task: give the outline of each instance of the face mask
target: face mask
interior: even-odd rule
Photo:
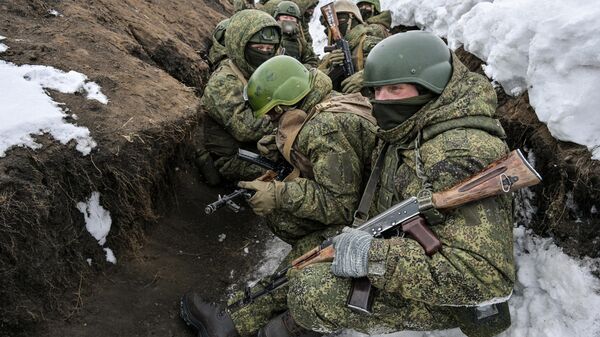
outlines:
[[[340,33],[344,36],[348,33],[349,25],[350,22],[351,24],[351,20],[350,16],[346,13],[342,13],[338,14],[339,27]]]
[[[373,116],[375,117],[380,128],[384,130],[390,130],[401,124],[412,116],[426,104],[434,98],[434,95],[430,94],[423,95],[399,100],[371,100],[373,107]]]
[[[276,45],[270,52],[266,52],[255,49],[250,47],[246,47],[245,58],[249,65],[255,69],[259,67],[263,63],[272,57],[276,54]]]
[[[294,35],[298,33],[298,26],[295,22],[287,20],[282,20],[280,24],[281,25],[282,33],[288,35]]]
[[[368,20],[374,13],[373,14],[373,10],[367,9],[360,9],[360,12],[362,17],[364,21]]]

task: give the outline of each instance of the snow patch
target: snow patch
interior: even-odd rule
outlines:
[[[113,264],[116,264],[117,262],[116,258],[113,252],[110,248],[103,248],[106,254],[106,261],[107,261]]]
[[[291,246],[273,235],[265,245],[266,249],[262,254],[262,258],[258,265],[258,269],[249,277],[253,280],[248,283],[253,285],[261,279],[268,276],[272,275],[283,260],[291,250]]]
[[[62,17],[63,15],[61,13],[54,9],[49,9],[48,11],[48,15],[56,17]]]
[[[1,53],[5,52],[8,48],[9,47],[2,43],[0,43],[0,53]],[[1,35],[0,36],[0,41],[4,40],[5,39],[7,38]]]
[[[93,192],[90,197],[86,202],[80,202],[76,205],[79,211],[83,213],[86,225],[86,228],[91,235],[97,240],[99,245],[104,245],[106,241],[106,238],[110,230],[112,222],[110,215],[110,212],[103,208],[100,204],[100,192]]]
[[[223,242],[226,238],[226,234],[222,233],[223,234],[219,234],[218,237],[218,242]]]
[[[88,99],[94,99],[104,104],[108,104],[108,99],[102,93],[99,86],[93,82],[87,82],[87,76],[74,71],[65,72],[48,66],[32,65],[25,65],[19,66],[0,60],[0,157],[5,156],[7,150],[13,146],[25,146],[35,149],[42,147],[31,136],[48,133],[55,139],[65,144],[72,140],[77,141],[76,149],[86,156],[96,145],[87,128],[66,123],[64,119],[67,115],[64,110],[60,108],[60,104],[53,101],[44,89],[52,89],[64,93],[87,92]]]

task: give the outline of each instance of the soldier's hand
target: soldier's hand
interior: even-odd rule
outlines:
[[[333,238],[333,242],[335,253],[331,268],[334,275],[342,277],[349,277],[356,278],[366,276],[368,272],[368,254],[373,236],[366,232],[351,228],[345,227],[342,233]]]
[[[342,81],[341,84],[342,88],[342,92],[347,94],[359,92],[362,88],[364,80],[363,75],[363,71],[360,71]]]
[[[321,62],[318,67],[318,69],[325,72],[330,68],[333,66],[337,66],[343,64],[344,59],[344,55],[341,49],[336,49],[326,55],[325,56]]]
[[[242,181],[238,183],[239,187],[255,191],[255,193],[248,201],[255,214],[262,216],[272,213],[275,209],[280,207],[281,195],[285,187],[285,183],[277,181],[264,182],[266,181],[253,180],[255,181]]]
[[[257,144],[257,148],[260,154],[264,157],[268,159],[276,162],[280,160],[280,153],[276,143],[276,135],[266,135],[259,140]]]

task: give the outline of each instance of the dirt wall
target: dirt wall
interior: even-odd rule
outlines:
[[[198,95],[208,76],[208,66],[199,55],[206,50],[212,29],[231,9],[227,1],[143,0],[111,0],[65,1],[16,0],[0,2],[0,34],[8,38],[2,42],[10,47],[0,58],[18,64],[41,64],[81,72],[100,85],[110,101],[107,105],[85,99],[83,95],[72,95],[50,92],[51,96],[79,117],[76,123],[88,127],[98,146],[86,157],[75,151],[73,142],[64,146],[44,135],[36,139],[45,146],[37,151],[21,148],[11,150],[0,161],[0,317],[0,336],[16,336],[45,318],[69,316],[80,300],[79,291],[108,265],[101,248],[85,229],[83,215],[75,208],[76,203],[87,199],[93,191],[101,192],[101,204],[111,212],[112,226],[107,245],[118,255],[136,249],[144,243],[144,228],[155,222],[163,202],[170,197],[170,177],[176,163],[189,158],[189,147],[202,117],[198,110]],[[95,262],[92,268],[85,261],[91,257]],[[52,9],[58,11],[58,17],[48,13]]]

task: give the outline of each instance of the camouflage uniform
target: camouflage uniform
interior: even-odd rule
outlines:
[[[371,17],[366,20],[366,24],[368,25],[370,30],[372,31],[372,35],[379,36],[385,36],[389,35],[388,33],[391,28],[392,20],[391,13],[388,9],[379,14]]]
[[[271,133],[274,127],[267,119],[257,119],[243,98],[243,90],[248,78],[254,70],[245,59],[244,53],[246,44],[250,38],[264,27],[276,25],[273,18],[257,10],[246,10],[236,14],[232,17],[226,33],[225,43],[229,60],[222,62],[220,66],[211,76],[205,88],[201,103],[206,113],[206,117],[204,121],[204,133],[206,148],[214,160],[214,164],[222,176],[229,180],[244,180],[253,179],[262,174],[262,169],[237,159],[237,149],[242,147],[256,152],[256,143],[263,135]]]
[[[306,111],[314,110],[315,114],[301,129],[294,143],[293,150],[303,155],[311,164],[301,166],[301,177],[285,182],[285,189],[282,195],[283,207],[267,217],[267,222],[274,233],[293,245],[293,250],[284,261],[284,265],[338,232],[345,225],[350,224],[361,193],[366,170],[364,165],[370,161],[375,145],[375,123],[352,113],[347,113],[327,104],[331,102],[349,100],[343,96],[330,97],[331,83],[327,76],[315,69],[311,72],[314,77],[312,89],[305,99],[300,109]],[[254,333],[272,317],[286,308],[286,286],[231,315],[236,327],[241,336]],[[364,98],[360,99],[368,105]]]
[[[291,36],[286,34],[283,34],[281,42],[281,47],[285,49],[284,55],[292,56],[303,64],[313,68],[318,66],[318,58],[314,52],[312,47],[302,36],[298,35]]]
[[[373,315],[369,316],[354,313],[344,306],[351,280],[332,276],[330,263],[311,266],[298,273],[289,284],[288,306],[295,320],[306,328],[322,332],[331,332],[345,327],[367,333],[379,333],[403,330],[432,330],[459,326],[471,336],[480,336],[463,325],[460,316],[466,306],[475,306],[483,302],[506,297],[511,294],[515,277],[513,254],[511,200],[507,195],[468,204],[448,213],[444,222],[431,228],[444,244],[442,250],[430,258],[425,255],[422,248],[416,241],[407,238],[373,239],[369,251],[368,278],[379,291],[375,298]],[[379,213],[396,203],[416,194],[423,189],[423,181],[417,174],[415,145],[419,143],[418,150],[424,168],[418,171],[428,178],[434,192],[446,189],[477,172],[508,151],[501,126],[493,117],[497,102],[494,90],[484,77],[471,72],[453,55],[453,72],[449,83],[441,95],[403,123],[392,129],[378,132],[379,137],[389,145],[385,157],[383,171],[371,215]]]
[[[304,17],[306,10],[312,6],[318,4],[318,0],[292,0],[300,7],[303,18],[301,21],[302,36],[306,41],[311,46],[313,41],[309,31],[309,22],[310,18]],[[314,9],[317,10],[319,9]]]

